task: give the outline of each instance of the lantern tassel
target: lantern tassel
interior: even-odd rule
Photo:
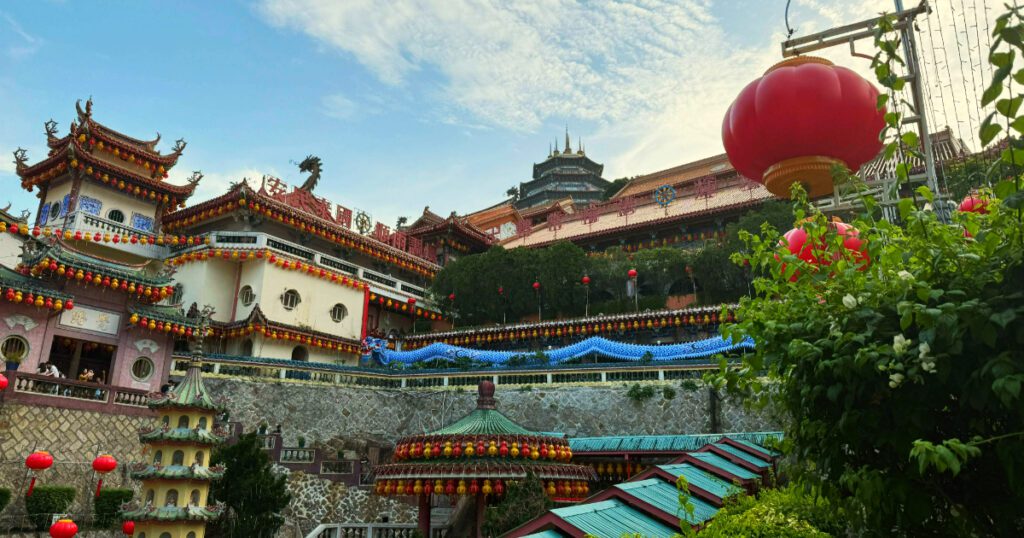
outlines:
[[[99,478],[96,489],[95,493],[95,497],[98,498],[100,495],[101,490],[103,482],[103,478]]]
[[[30,481],[30,482],[26,495],[26,497],[31,496],[36,482],[36,478],[37,477],[33,476]]]

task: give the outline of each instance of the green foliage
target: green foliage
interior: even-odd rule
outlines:
[[[8,488],[0,488],[0,513],[8,505],[12,497],[12,491]]]
[[[845,535],[846,523],[843,517],[843,511],[822,497],[811,494],[795,486],[780,489],[763,489],[757,497],[740,495],[727,498],[722,509],[698,535],[702,538],[721,538],[741,536],[755,538],[761,537],[800,538],[820,538]]]
[[[680,382],[681,388],[689,392],[694,392],[699,390],[700,386],[696,381],[689,379],[685,379]]]
[[[626,177],[622,177],[612,181],[610,185],[606,189],[603,195],[603,200],[607,200],[616,195],[629,182],[630,178]]]
[[[483,534],[487,536],[499,536],[533,519],[542,515],[553,507],[553,503],[543,490],[543,483],[532,473],[522,480],[508,483],[505,496],[497,505],[486,508],[483,529]]]
[[[222,464],[226,466],[224,478],[213,483],[210,490],[212,500],[224,502],[228,508],[227,514],[217,523],[222,535],[232,538],[251,537],[273,537],[285,520],[280,514],[291,499],[286,490],[286,477],[273,474],[269,459],[262,449],[258,436],[253,433],[242,434],[237,443],[217,449],[211,461],[213,465]]]
[[[674,399],[676,395],[676,390],[670,386],[664,386],[662,389],[662,394],[664,399],[669,400]]]
[[[649,384],[641,385],[635,382],[627,391],[626,396],[630,398],[634,403],[639,404],[654,397],[656,391],[654,387]]]
[[[64,514],[75,499],[76,491],[74,487],[59,485],[41,485],[35,487],[31,496],[25,498],[26,510],[30,520],[38,531],[42,531],[48,529],[51,523],[52,514]]]
[[[100,496],[95,499],[93,507],[94,515],[94,525],[101,528],[110,528],[118,519],[118,515],[121,505],[131,500],[134,494],[131,489],[117,488],[108,488],[100,490]]]

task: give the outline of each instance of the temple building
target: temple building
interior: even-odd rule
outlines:
[[[521,211],[538,206],[544,206],[570,196],[576,204],[585,204],[601,201],[610,182],[602,178],[603,165],[593,161],[587,156],[581,142],[575,153],[571,146],[569,135],[566,131],[564,150],[558,151],[557,143],[544,161],[533,166],[533,176],[531,181],[521,183],[518,190],[519,194],[514,206]]]
[[[473,224],[469,217],[459,217],[453,212],[446,219],[434,213],[428,207],[424,208],[423,214],[406,229],[409,236],[418,239],[425,245],[429,246],[436,254],[436,263],[442,266],[455,260],[462,255],[483,252],[497,241],[490,232],[485,231]]]
[[[58,137],[56,121],[46,122],[49,155],[31,166],[25,150],[15,151],[16,171],[25,190],[38,192],[39,207],[30,231],[23,223],[22,256],[15,270],[0,268],[0,289],[6,302],[3,307],[4,335],[0,340],[0,356],[9,363],[19,363],[15,389],[29,398],[45,396],[81,400],[84,406],[115,408],[138,405],[140,396],[156,390],[167,376],[174,339],[190,335],[197,325],[172,303],[173,282],[162,261],[168,250],[159,234],[167,213],[185,202],[197,184],[175,185],[164,180],[186,146],[180,139],[169,154],[156,150],[159,138],[146,142],[120,133],[94,120],[91,101],[77,108],[77,117],[64,137]],[[59,387],[41,382],[55,379],[36,374],[55,370],[64,378]]]
[[[135,521],[137,538],[204,538],[206,523],[220,516],[224,510],[224,504],[211,505],[209,501],[209,482],[224,477],[224,466],[210,466],[213,448],[227,440],[227,432],[214,427],[215,416],[223,407],[215,402],[205,387],[201,375],[201,362],[193,359],[184,378],[172,391],[153,395],[147,405],[159,414],[159,423],[154,427],[140,430],[139,439],[148,447],[144,453],[152,457],[152,461],[135,463],[130,470],[131,478],[141,481],[142,499],[122,509],[121,518]]]

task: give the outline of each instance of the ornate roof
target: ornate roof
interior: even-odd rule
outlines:
[[[220,444],[228,439],[227,431],[195,428],[172,428],[168,425],[163,425],[155,428],[141,428],[139,434],[140,442],[171,442],[210,445]]]
[[[453,213],[448,217],[436,222],[432,219],[419,218],[411,227],[407,228],[407,232],[410,236],[424,238],[444,234],[453,234],[461,236],[474,242],[481,247],[488,246],[496,241],[491,236],[470,223],[466,217],[458,217]]]
[[[73,299],[73,295],[59,291],[46,286],[46,282],[29,276],[23,275],[4,266],[0,265],[0,290],[13,289],[20,291],[39,294],[66,302]]]
[[[190,364],[185,377],[172,391],[151,395],[148,406],[153,409],[169,408],[196,409],[211,411],[218,411],[223,409],[223,404],[214,401],[205,387],[201,375],[201,362],[193,360]]]
[[[156,305],[132,304],[128,306],[128,312],[153,320],[176,324],[194,329],[199,328],[199,320],[190,318],[185,315],[180,307],[176,305]]]
[[[24,263],[30,266],[45,258],[51,259],[70,268],[80,269],[87,271],[95,272],[108,276],[156,287],[170,285],[171,279],[168,275],[153,275],[147,271],[148,261],[136,264],[119,261],[110,260],[94,254],[88,254],[78,250],[59,239],[53,239],[51,244],[47,246],[41,242],[36,244],[42,246],[24,258]]]
[[[229,323],[215,324],[215,332],[221,335],[231,337],[232,331],[237,331],[239,336],[245,336],[257,331],[262,333],[276,331],[293,333],[310,336],[323,341],[338,344],[338,350],[355,353],[359,351],[360,341],[293,325],[271,320],[262,311],[257,302],[247,318]]]
[[[196,465],[187,466],[181,465],[166,465],[141,463],[133,465],[130,469],[130,476],[135,480],[153,479],[192,480],[216,480],[222,478],[226,470],[223,465],[208,467]]]
[[[333,218],[325,218],[319,211],[311,212],[295,207],[272,196],[263,189],[255,190],[244,180],[233,185],[227,193],[190,207],[170,213],[163,220],[164,229],[169,231],[184,229],[197,225],[204,220],[239,211],[254,211],[258,214],[274,213],[284,216],[280,222],[303,231],[320,235],[326,239],[346,245],[375,256],[386,262],[407,269],[417,269],[421,272],[432,275],[441,268],[437,264],[373,238],[349,229]]]
[[[222,515],[226,507],[222,504],[204,507],[190,505],[186,507],[172,506],[157,507],[150,504],[142,506],[132,502],[122,506],[121,517],[126,520],[132,520],[136,522],[155,521],[211,521]]]

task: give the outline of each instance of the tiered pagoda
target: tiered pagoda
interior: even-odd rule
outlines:
[[[509,482],[521,480],[532,474],[542,481],[547,494],[556,502],[576,502],[586,497],[589,491],[588,482],[597,479],[591,466],[571,463],[572,452],[565,437],[529,431],[497,411],[493,383],[485,380],[478,385],[477,408],[457,422],[434,432],[402,438],[397,443],[392,463],[375,467],[376,494],[417,497],[419,512],[418,526],[422,536],[430,536],[430,513],[432,500],[446,495],[450,500],[467,495],[475,498],[476,506],[475,536],[480,537],[486,503],[502,497]]]
[[[603,199],[606,189],[610,186],[610,182],[602,178],[603,164],[596,163],[587,156],[582,144],[573,152],[567,130],[565,137],[565,145],[563,150],[559,151],[557,144],[544,161],[533,166],[533,180],[520,184],[519,197],[515,205],[520,210],[550,204],[570,196],[575,204],[584,206],[592,202],[599,202]]]
[[[131,477],[142,482],[143,499],[122,508],[122,518],[136,522],[137,538],[204,538],[206,523],[220,516],[224,510],[224,504],[209,505],[209,483],[222,477],[226,468],[222,466],[209,466],[213,448],[227,439],[227,432],[214,427],[214,418],[223,408],[211,397],[201,378],[201,363],[196,355],[191,362],[185,377],[173,390],[151,396],[148,406],[159,413],[159,422],[157,426],[140,430],[139,440],[147,446],[146,454],[152,457],[152,461],[136,463],[131,468]]]
[[[93,119],[91,99],[83,108],[76,104],[77,116],[66,135],[60,138],[53,119],[45,124],[49,154],[36,164],[29,164],[26,150],[15,150],[16,171],[25,190],[38,193],[39,207],[34,221],[18,227],[24,239],[22,261],[15,269],[23,278],[0,276],[5,306],[20,323],[11,325],[5,343],[27,351],[19,369],[19,390],[31,391],[34,373],[43,362],[52,364],[69,380],[82,379],[101,386],[92,390],[59,390],[54,397],[94,391],[98,396],[81,405],[124,404],[126,395],[115,396],[111,386],[149,392],[159,387],[168,369],[174,338],[190,336],[197,326],[173,304],[174,286],[163,260],[169,252],[160,234],[165,213],[184,204],[197,184],[176,185],[164,181],[186,145],[180,139],[168,154],[156,150],[160,137],[145,142],[118,132]]]

